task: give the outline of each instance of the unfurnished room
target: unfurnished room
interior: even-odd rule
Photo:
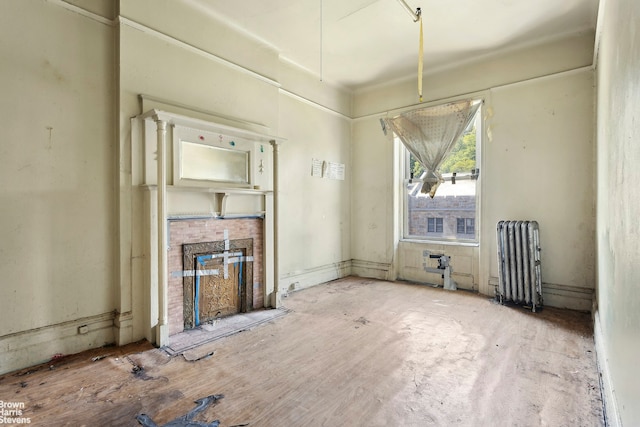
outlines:
[[[74,426],[640,426],[640,197],[640,2],[633,0],[242,0],[0,0],[0,107],[4,133],[0,150],[0,424]]]

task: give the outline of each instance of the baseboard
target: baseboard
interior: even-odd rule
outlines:
[[[594,289],[575,287],[557,284],[542,282],[543,306],[559,308],[565,308],[573,310],[591,312],[593,307],[594,293]],[[491,292],[489,296],[495,296],[499,281],[497,277],[491,276],[488,281]]]
[[[114,316],[114,333],[115,343],[119,346],[125,345],[133,342],[133,313],[129,311],[125,313],[119,313]]]
[[[114,343],[114,313],[110,312],[98,315],[86,317],[58,324],[10,334],[0,337],[0,357],[3,361],[0,367],[0,375],[9,372],[49,361],[55,354],[74,354],[88,349],[95,348]]]
[[[384,280],[391,280],[394,279],[389,277],[391,269],[391,264],[387,263],[383,263],[360,260],[353,259],[351,262],[351,274],[355,276]]]
[[[600,375],[604,409],[605,422],[607,426],[614,427],[618,427],[622,426],[617,405],[614,388],[611,380],[607,354],[600,322],[599,317],[599,310],[594,313],[594,336],[597,362]]]
[[[590,312],[593,304],[594,290],[587,288],[581,288],[543,282],[542,286],[543,294],[543,305],[548,307],[565,308],[574,310]]]
[[[351,274],[351,260],[330,264],[299,272],[294,272],[280,277],[278,287],[279,291],[282,295],[286,295],[287,293],[303,289],[348,276]]]

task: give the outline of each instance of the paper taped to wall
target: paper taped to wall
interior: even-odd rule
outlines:
[[[344,180],[345,174],[345,164],[333,162],[325,161],[317,159],[312,159],[311,176],[315,177],[319,177],[337,180]]]
[[[322,167],[324,162],[322,160],[316,159],[312,159],[312,165],[311,176],[314,177],[322,177]]]
[[[345,165],[341,163],[328,162],[327,175],[329,179],[341,180],[345,180]]]

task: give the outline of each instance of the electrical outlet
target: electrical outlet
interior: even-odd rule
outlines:
[[[83,325],[78,327],[78,334],[87,334],[89,331],[89,329],[87,325]]]

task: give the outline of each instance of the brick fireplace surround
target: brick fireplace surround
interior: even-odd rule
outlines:
[[[169,335],[174,335],[184,330],[183,306],[184,299],[183,290],[183,278],[173,274],[184,270],[183,261],[183,244],[189,244],[220,241],[224,241],[226,229],[229,240],[246,239],[253,239],[253,309],[262,308],[264,304],[263,286],[264,282],[263,267],[263,249],[264,221],[260,218],[216,219],[210,218],[208,219],[169,219],[169,226],[168,277],[168,291],[169,295],[168,308]]]

